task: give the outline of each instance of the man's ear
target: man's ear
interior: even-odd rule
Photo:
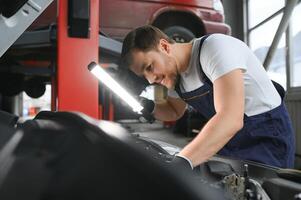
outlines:
[[[160,39],[159,44],[159,49],[164,52],[169,53],[170,53],[170,44],[167,40],[163,39]]]

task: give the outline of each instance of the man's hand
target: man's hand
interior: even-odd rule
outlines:
[[[152,123],[156,120],[155,119],[153,115],[153,113],[155,106],[155,105],[154,101],[148,99],[143,97],[139,97],[139,101],[142,106],[143,106],[142,115],[140,120],[144,122],[144,121],[147,122]]]

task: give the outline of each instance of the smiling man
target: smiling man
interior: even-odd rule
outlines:
[[[169,88],[169,95],[165,103],[155,104],[150,111],[156,119],[166,121],[177,120],[184,114],[187,104],[191,105],[209,120],[197,136],[177,155],[177,159],[187,162],[193,167],[204,162],[216,153],[235,158],[255,161],[279,167],[293,167],[294,162],[295,142],[291,122],[283,101],[283,88],[275,83],[276,89],[269,79],[262,65],[249,48],[242,42],[232,37],[220,34],[214,34],[196,39],[188,43],[176,43],[157,28],[150,26],[144,26],[131,31],[124,40],[122,51],[122,64],[132,70],[136,75],[145,77],[151,84],[156,83]]]

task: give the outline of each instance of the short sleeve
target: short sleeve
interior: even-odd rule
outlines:
[[[246,72],[246,63],[247,57],[246,59],[247,54],[245,53],[248,49],[247,45],[241,41],[233,37],[221,34],[213,34],[204,41],[201,51],[200,57],[200,61],[204,72],[209,79],[213,82],[220,77],[236,69],[241,69]]]

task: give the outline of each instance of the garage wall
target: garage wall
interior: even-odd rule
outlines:
[[[245,0],[226,0],[228,1],[223,1],[225,17],[225,22],[229,25],[230,25],[232,32],[232,36],[233,36],[243,41],[245,41],[245,35],[244,35],[246,27],[245,26],[246,22],[245,21],[245,8],[244,4]]]

